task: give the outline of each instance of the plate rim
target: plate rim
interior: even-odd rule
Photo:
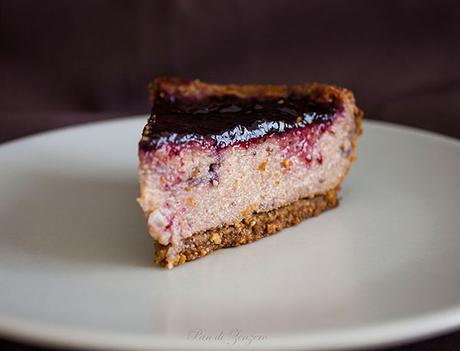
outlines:
[[[356,348],[389,346],[432,337],[455,330],[460,327],[460,304],[452,307],[434,312],[417,315],[410,318],[371,325],[365,325],[348,330],[344,329],[337,331],[332,330],[324,332],[290,334],[286,336],[270,336],[267,342],[248,345],[231,345],[216,341],[196,342],[169,337],[127,334],[118,334],[114,332],[103,332],[93,333],[89,330],[79,329],[46,323],[29,321],[0,315],[0,335],[6,339],[18,342],[27,342],[43,346],[49,346],[123,350],[208,350],[225,349],[242,350],[246,349],[265,350],[287,349],[300,350],[334,350]],[[123,117],[92,122],[87,122],[39,132],[34,134],[0,143],[0,152],[19,143],[41,138],[75,129],[82,129],[104,124],[116,124],[136,121],[141,123],[141,118],[147,120],[148,114]],[[367,119],[363,121],[365,130],[367,126],[389,129],[393,132],[399,132],[408,133],[417,137],[425,137],[438,142],[446,143],[453,147],[460,147],[460,139],[426,130],[388,122]]]
[[[371,348],[376,347],[389,347],[399,345],[413,341],[419,341],[455,330],[460,326],[460,305],[453,308],[449,308],[436,313],[424,314],[395,322],[389,322],[368,326],[364,326],[350,330],[320,332],[308,334],[290,334],[286,336],[270,336],[266,342],[247,345],[234,345],[216,341],[194,342],[189,340],[170,337],[125,335],[112,332],[100,332],[96,334],[89,331],[79,330],[66,327],[35,322],[19,321],[12,319],[0,317],[0,336],[14,341],[48,347],[70,347],[84,349],[106,350],[107,349],[119,351],[124,350],[142,351],[147,350],[161,350],[168,351],[179,350],[186,351],[209,350],[277,350],[287,349],[292,350],[317,350],[317,351]]]

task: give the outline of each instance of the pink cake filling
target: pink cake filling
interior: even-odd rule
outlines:
[[[171,254],[180,247],[182,240],[198,232],[240,221],[247,216],[255,212],[263,212],[282,206],[300,199],[323,193],[338,186],[348,171],[351,162],[352,140],[356,127],[353,112],[346,107],[331,120],[312,124],[302,128],[298,128],[218,149],[208,145],[191,141],[183,145],[165,144],[158,148],[140,151],[140,166],[141,196],[138,200],[147,216],[150,234],[161,244],[166,245],[171,244]]]

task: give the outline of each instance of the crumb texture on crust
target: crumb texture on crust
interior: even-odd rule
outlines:
[[[242,98],[278,98],[285,97],[291,94],[297,94],[307,96],[320,102],[329,103],[335,99],[342,100],[348,100],[354,104],[354,97],[351,91],[341,87],[316,82],[290,85],[256,84],[212,84],[203,82],[199,80],[184,80],[172,77],[159,77],[149,84],[149,98],[153,104],[158,91],[163,91],[171,95],[180,96],[188,98],[200,99],[211,96],[221,96],[230,95]]]
[[[196,259],[205,256],[218,249],[238,246],[250,243],[278,232],[284,228],[298,224],[304,219],[318,215],[324,211],[338,206],[337,188],[320,195],[309,198],[300,199],[282,207],[274,209],[269,211],[249,214],[241,221],[233,224],[196,233],[189,237],[184,239],[181,251],[171,255],[171,245],[165,245],[155,242],[155,263],[170,269],[176,266]]]

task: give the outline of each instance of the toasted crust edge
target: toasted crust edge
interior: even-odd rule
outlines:
[[[196,259],[207,255],[219,249],[238,246],[247,244],[276,233],[287,227],[298,224],[303,220],[307,218],[317,216],[321,213],[338,205],[338,199],[337,195],[339,187],[322,194],[309,198],[303,198],[281,207],[265,212],[254,213],[249,215],[240,222],[225,226],[195,233],[191,237],[184,239],[183,247],[178,256],[179,258],[176,263],[167,262],[167,252],[171,245],[162,245],[155,241],[155,263],[159,265],[170,269],[176,266]]]
[[[310,97],[320,102],[328,103],[333,101],[333,99],[345,100],[349,100],[354,103],[353,93],[349,90],[341,87],[316,82],[290,85],[256,84],[218,84],[206,83],[199,80],[184,80],[172,77],[160,77],[149,83],[149,99],[153,105],[158,91],[163,91],[171,95],[179,96],[189,98],[200,99],[211,96],[221,96],[232,95],[241,98],[279,98],[288,96],[290,94],[295,93]]]

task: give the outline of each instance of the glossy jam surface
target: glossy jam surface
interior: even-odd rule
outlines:
[[[319,124],[328,124],[333,120],[339,107],[337,102],[321,103],[300,95],[291,95],[284,98],[270,99],[244,99],[234,96],[208,97],[200,99],[177,98],[160,91],[156,97],[150,119],[144,130],[140,146],[142,150],[146,151],[158,148],[165,144],[172,144],[178,147],[191,143],[220,149],[232,145],[251,142],[249,141],[270,135],[283,133],[295,129],[300,129]]]

